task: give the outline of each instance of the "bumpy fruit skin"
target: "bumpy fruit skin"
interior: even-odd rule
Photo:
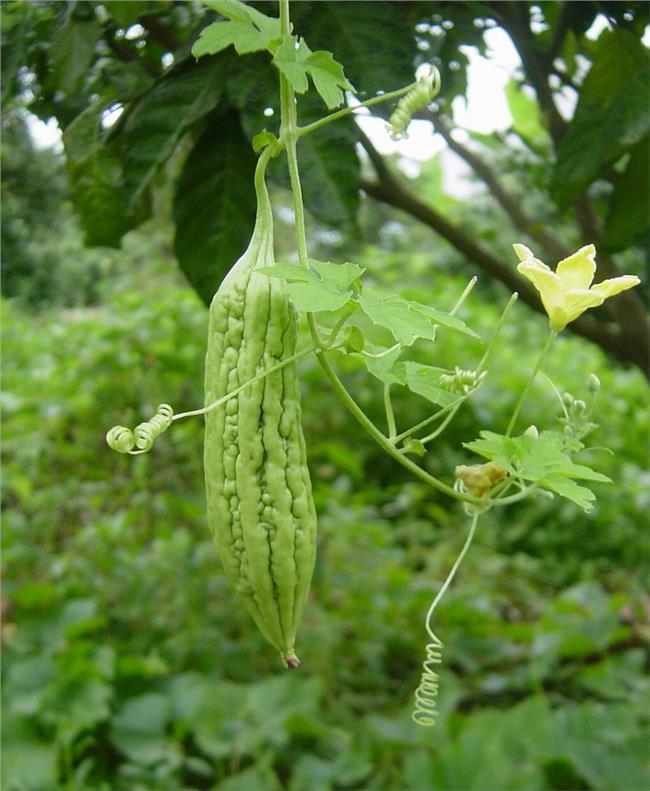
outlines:
[[[221,407],[206,414],[204,462],[209,525],[227,575],[264,636],[278,650],[287,666],[297,666],[294,643],[311,581],[315,559],[316,519],[301,423],[300,397],[295,362],[253,383]],[[252,378],[295,353],[298,319],[278,280],[256,272],[259,267],[273,265],[273,220],[261,166],[255,180],[258,197],[257,219],[249,247],[223,281],[211,303],[205,373],[205,403],[210,404]]]

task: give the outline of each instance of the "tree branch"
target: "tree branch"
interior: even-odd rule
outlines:
[[[536,92],[540,106],[547,119],[551,136],[556,146],[564,135],[567,125],[556,106],[548,79],[548,71],[545,64],[546,56],[538,51],[534,37],[529,24],[529,3],[509,2],[498,3],[498,10],[495,15],[499,23],[508,34],[519,55],[528,81]]]
[[[378,180],[360,179],[360,188],[374,199],[402,210],[431,228],[444,238],[457,250],[473,263],[504,284],[512,291],[518,291],[522,300],[537,312],[544,313],[536,291],[517,274],[516,267],[504,264],[500,259],[466,236],[461,230],[442,215],[415,196],[393,175],[386,162],[363,132],[359,128],[359,138],[377,172]],[[650,376],[647,356],[637,347],[638,331],[633,339],[629,335],[617,332],[608,325],[584,314],[568,326],[571,331],[595,343],[621,361],[634,363]]]
[[[474,172],[486,185],[491,193],[517,229],[534,240],[554,258],[558,260],[566,257],[572,252],[555,237],[539,227],[538,221],[528,216],[522,207],[520,198],[510,194],[502,185],[496,173],[481,159],[475,154],[453,138],[450,128],[437,113],[429,111],[428,116],[432,122],[436,131],[440,134],[454,152],[469,165]]]

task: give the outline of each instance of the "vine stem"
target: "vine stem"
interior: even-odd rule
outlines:
[[[429,485],[455,499],[474,505],[482,505],[482,499],[455,491],[452,487],[432,476],[395,448],[393,444],[375,425],[366,415],[347,390],[331,366],[325,354],[313,313],[307,313],[308,325],[316,346],[316,356],[324,372],[337,395],[355,418],[362,426],[385,451],[403,466]],[[295,97],[292,87],[284,76],[280,73],[281,105],[281,131],[280,138],[286,149],[291,188],[294,200],[295,228],[298,257],[301,265],[308,267],[304,209],[297,157],[297,143],[298,133]],[[290,35],[289,0],[280,0],[280,15],[281,31],[283,35]]]
[[[431,619],[435,610],[442,599],[454,578],[458,569],[462,562],[472,542],[476,529],[480,512],[476,511],[473,515],[472,520],[467,538],[447,577],[430,606],[425,619],[426,630],[432,639],[437,640],[437,639],[431,628]]]
[[[517,292],[514,292],[506,304],[503,310],[494,333],[476,370],[478,374],[484,370],[504,324],[508,313],[518,298]],[[426,426],[444,414],[457,409],[472,393],[460,396],[458,400],[436,412],[400,434],[395,438],[395,442],[400,442]],[[425,440],[428,441],[435,438],[436,434],[434,431],[433,436],[429,435]],[[460,298],[464,300],[464,293]]]
[[[384,404],[386,416],[388,433],[388,438],[393,442],[396,435],[396,426],[390,393],[390,384],[386,383],[384,385]]]
[[[532,373],[526,385],[522,391],[516,404],[505,434],[508,438],[511,434],[524,401],[531,387],[551,345],[557,335],[557,331],[551,330],[538,358]]]
[[[297,133],[299,137],[306,135],[327,124],[354,113],[357,109],[371,107],[401,97],[417,86],[417,81],[405,87],[386,93],[374,97],[353,106],[349,106],[302,127],[297,127]]]
[[[193,416],[197,416],[205,414],[220,406],[252,384],[283,368],[298,359],[312,352],[317,348],[314,344],[303,350],[262,371],[257,375],[216,401],[202,408],[194,410],[176,414],[172,417],[172,422],[181,419]]]

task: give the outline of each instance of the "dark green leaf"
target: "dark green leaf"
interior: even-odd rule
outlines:
[[[123,234],[144,220],[147,214],[145,205],[140,205],[133,209],[128,206],[123,183],[122,168],[119,158],[105,142],[102,136],[100,107],[91,106],[76,118],[63,132],[63,141],[67,156],[67,165],[71,186],[84,229],[86,245],[118,247]]]
[[[126,29],[135,23],[141,15],[151,12],[152,3],[148,0],[111,0],[105,7],[109,14],[121,28]]]
[[[159,168],[167,162],[182,135],[188,127],[216,107],[223,91],[224,63],[223,58],[209,58],[197,64],[186,61],[179,70],[173,70],[160,79],[140,100],[126,122],[123,134],[126,191],[131,202],[137,201]]]
[[[255,219],[256,205],[253,182],[256,159],[242,132],[238,113],[232,112],[225,116],[214,118],[188,156],[179,180],[174,200],[174,216],[176,227],[174,250],[183,271],[194,288],[207,305],[210,301],[223,277],[244,251],[250,238]]]
[[[345,65],[345,73],[362,95],[370,96],[381,90],[390,90],[407,84],[413,80],[413,59],[415,36],[413,21],[409,16],[412,4],[397,2],[368,3],[362,2],[335,2],[296,3],[292,9],[295,26],[305,38],[312,48],[331,51],[336,59]]]
[[[650,220],[648,209],[650,202],[650,137],[645,136],[632,151],[624,173],[617,180],[610,200],[609,211],[601,242],[602,246],[614,251],[623,249],[633,244],[647,233]]]
[[[62,26],[57,30],[52,41],[50,52],[53,82],[65,95],[70,96],[76,91],[83,79],[93,58],[95,47],[101,31],[99,24],[93,18],[85,19],[79,19],[71,14],[66,19]]]
[[[337,227],[355,226],[360,202],[359,193],[360,162],[355,150],[356,130],[354,122],[349,119],[345,119],[304,137],[300,140],[299,157],[306,209],[318,220]],[[301,100],[300,107],[305,103]]]
[[[603,170],[644,137],[650,129],[650,65],[648,53],[640,42],[630,31],[619,28],[614,31],[604,31],[599,39],[596,57],[582,89],[574,117],[558,149],[558,157],[551,180],[552,195],[560,208],[570,205]]]

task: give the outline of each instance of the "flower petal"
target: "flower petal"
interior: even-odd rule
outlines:
[[[555,271],[562,281],[563,290],[571,290],[588,289],[592,282],[596,268],[595,257],[596,252],[593,243],[581,248],[575,253],[559,262]]]
[[[640,280],[637,276],[629,275],[625,275],[619,277],[608,279],[592,287],[590,291],[597,293],[602,297],[603,301],[608,298],[639,284]]]
[[[518,264],[517,268],[520,273],[530,280],[540,293],[551,298],[560,297],[561,293],[561,283],[559,277],[548,267],[536,259]]]
[[[532,252],[529,248],[522,244],[515,243],[512,246],[517,256],[521,262],[528,261],[535,258]]]

